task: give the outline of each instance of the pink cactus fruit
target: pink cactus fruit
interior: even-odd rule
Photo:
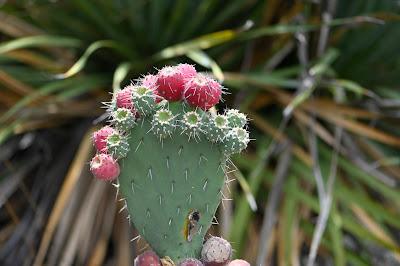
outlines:
[[[110,181],[114,180],[118,177],[120,172],[120,168],[118,163],[112,156],[108,154],[100,153],[101,154],[96,154],[93,158],[90,163],[90,169],[94,176],[99,179],[101,180]]]
[[[218,82],[211,78],[205,75],[199,74],[193,77],[186,82],[183,96],[186,102],[192,106],[200,108],[204,110],[207,110],[217,104],[220,100],[222,92],[222,86]]]
[[[184,79],[188,79],[193,77],[197,75],[197,72],[194,66],[189,64],[179,64],[178,67]]]
[[[141,85],[153,90],[153,94],[155,95],[155,102],[158,103],[163,99],[163,97],[159,95],[159,93],[157,89],[158,87],[157,83],[157,79],[158,79],[156,75],[149,74],[145,76],[144,76],[142,80],[141,81]]]
[[[107,152],[107,143],[106,141],[108,136],[116,132],[115,131],[115,130],[109,126],[106,126],[93,133],[93,142],[98,152],[105,153]]]
[[[200,261],[194,258],[188,258],[184,259],[178,263],[178,266],[204,266],[204,264]]]
[[[125,108],[130,110],[133,112],[135,112],[134,106],[132,100],[133,87],[134,86],[130,85],[121,90],[116,93],[116,104],[118,108]]]
[[[144,76],[142,80],[141,81],[141,85],[142,85],[153,90],[155,90],[157,87],[157,76],[151,74],[147,74],[149,75]]]
[[[182,99],[182,95],[184,88],[185,80],[180,69],[176,66],[166,66],[159,71],[157,75],[157,95],[158,95],[169,101],[178,101]]]
[[[250,266],[250,263],[244,260],[238,259],[232,261],[227,265],[230,266]]]
[[[203,248],[201,253],[202,259],[202,260],[206,266],[220,266],[225,265],[230,261],[232,254],[232,248],[230,243],[226,240],[222,238],[218,237],[211,237],[204,243]]]
[[[134,262],[134,266],[161,266],[161,262],[158,256],[152,251],[147,251],[143,253],[135,258]]]

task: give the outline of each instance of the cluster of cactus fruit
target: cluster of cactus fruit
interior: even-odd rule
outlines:
[[[187,258],[183,259],[178,262],[178,266],[225,266],[223,265],[232,266],[250,266],[250,264],[246,261],[238,259],[234,260],[231,260],[232,254],[232,248],[229,242],[219,237],[210,237],[204,244],[201,254],[201,260],[194,258]],[[161,259],[152,251],[147,251],[137,257],[134,262],[134,266],[153,266],[170,265],[172,264],[169,260]]]
[[[200,258],[202,254],[205,265],[228,265],[230,258],[230,254],[225,261],[214,264],[204,261],[203,242],[223,195],[221,191],[224,184],[229,157],[233,154],[239,153],[246,148],[249,141],[249,134],[246,129],[247,125],[247,116],[237,110],[227,110],[222,114],[218,114],[214,106],[220,102],[223,91],[222,85],[207,75],[198,73],[192,65],[182,64],[175,66],[167,66],[158,71],[156,75],[149,74],[138,81],[114,93],[112,101],[108,106],[111,126],[105,126],[93,134],[93,141],[97,151],[89,166],[94,176],[102,180],[115,181],[129,214],[128,219],[132,221],[139,233],[159,256],[163,257],[167,256],[177,263],[189,258]],[[203,265],[190,263],[180,265]]]

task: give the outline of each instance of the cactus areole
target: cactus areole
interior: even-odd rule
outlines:
[[[223,114],[217,114],[208,110],[219,102],[223,87],[219,83],[208,76],[196,73],[194,67],[188,65],[166,66],[156,75],[148,75],[153,81],[149,87],[148,80],[144,79],[137,84],[133,84],[115,94],[109,108],[112,131],[108,127],[94,134],[107,142],[96,152],[111,155],[119,163],[120,173],[116,181],[129,213],[129,219],[134,225],[141,237],[145,239],[160,257],[168,256],[175,261],[180,261],[186,257],[200,258],[205,235],[211,224],[222,197],[221,191],[226,180],[227,161],[232,154],[238,153],[245,149],[249,141],[249,135],[246,129],[247,119],[245,115],[236,110],[228,110]],[[114,180],[114,176],[102,176],[102,180]],[[201,80],[198,85],[195,80]],[[137,113],[131,114],[132,109]]]

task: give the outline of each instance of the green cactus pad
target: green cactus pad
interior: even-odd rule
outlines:
[[[220,203],[225,180],[226,164],[232,154],[242,151],[249,141],[249,135],[246,129],[247,117],[236,110],[227,110],[224,115],[218,113],[214,107],[205,111],[185,101],[168,101],[160,96],[157,76],[155,81],[148,82],[150,87],[130,85],[126,88],[132,91],[131,98],[132,108],[136,113],[132,113],[129,109],[116,109],[116,95],[108,106],[108,111],[112,117],[111,123],[118,130],[107,137],[107,150],[118,162],[120,169],[118,180],[118,186],[129,213],[129,220],[134,224],[141,238],[145,239],[158,256],[163,257],[168,256],[176,262],[189,257],[199,259],[205,237]],[[178,87],[172,88],[174,93],[184,89],[181,83],[186,83],[197,74],[194,68],[189,71],[180,66],[167,68],[174,70],[167,84]],[[197,95],[204,103],[211,95],[204,94],[204,90],[196,90]]]
[[[184,134],[175,134],[173,138],[165,138],[161,146],[159,139],[155,134],[148,133],[152,125],[146,120],[131,131],[129,142],[132,151],[121,162],[121,173],[119,178],[120,190],[126,200],[131,219],[137,229],[159,256],[168,256],[177,261],[177,260],[188,257],[199,257],[205,235],[211,224],[215,212],[220,202],[220,191],[224,183],[224,173],[225,157],[219,148],[206,140],[188,142],[188,137]]]

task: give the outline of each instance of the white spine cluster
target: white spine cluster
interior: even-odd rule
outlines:
[[[201,119],[202,121],[200,114],[195,111],[189,111],[191,112],[186,112],[183,116],[180,122],[181,128],[182,126],[182,133],[188,135],[190,141],[190,139],[198,140],[200,137],[201,133],[203,133],[202,126],[203,125]]]
[[[129,151],[129,145],[127,141],[126,137],[117,132],[115,132],[108,136],[106,141],[107,143],[107,151],[111,154],[116,158],[121,158],[126,157]]]
[[[113,122],[118,130],[125,132],[127,132],[134,127],[136,123],[135,120],[135,116],[129,109],[125,108],[118,108],[114,113],[112,122]]]
[[[214,116],[210,116],[207,118],[205,118],[204,130],[209,141],[210,141],[214,143],[219,143],[223,142],[225,136],[229,129],[227,119],[225,115],[218,115]]]
[[[232,128],[239,127],[239,128],[243,128],[247,123],[247,119],[246,115],[240,112],[236,109],[230,109],[226,112],[226,116],[228,120],[228,126]]]
[[[186,134],[190,140],[199,141],[203,136],[211,142],[220,146],[224,153],[228,156],[240,152],[246,148],[250,140],[249,135],[246,128],[248,120],[246,115],[235,109],[228,110],[223,114],[214,115],[207,111],[199,110],[182,111],[186,108],[178,107],[171,107],[168,102],[162,101],[158,103],[155,100],[154,91],[148,87],[142,86],[133,86],[132,93],[132,102],[134,106],[134,111],[124,108],[119,108],[114,111],[112,120],[119,132],[129,135],[130,130],[136,125],[136,113],[142,119],[151,119],[151,130],[160,140],[173,136],[174,131],[179,128],[182,134]],[[117,138],[115,133],[107,144],[108,151],[118,158],[125,157],[129,150],[129,146],[125,137],[120,133]]]
[[[171,137],[175,129],[176,125],[176,120],[174,116],[170,110],[166,109],[160,109],[154,114],[152,122],[152,126],[151,131],[157,136],[161,139],[168,137]]]
[[[249,138],[249,134],[246,130],[242,128],[237,127],[231,129],[226,136],[224,140],[223,145],[224,152],[228,155],[238,153],[245,149],[250,140]]]
[[[153,90],[144,86],[136,86],[133,88],[132,101],[135,107],[139,112],[141,115],[146,116],[153,115],[156,110],[157,105],[155,101],[156,98],[154,94]]]

